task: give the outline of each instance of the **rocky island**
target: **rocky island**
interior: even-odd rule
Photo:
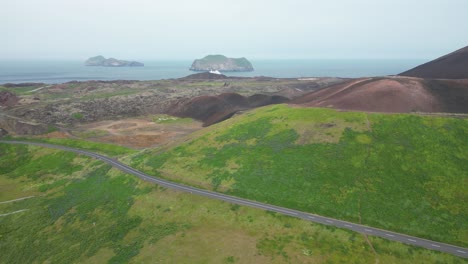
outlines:
[[[196,59],[192,64],[190,68],[191,71],[216,71],[225,72],[246,72],[253,71],[254,69],[251,63],[245,58],[229,58],[223,55],[209,55],[201,59]]]
[[[145,65],[141,62],[133,61],[119,60],[114,58],[110,58],[106,59],[105,57],[101,56],[94,56],[96,57],[92,57],[85,61],[85,66],[93,66],[114,67],[141,67]]]

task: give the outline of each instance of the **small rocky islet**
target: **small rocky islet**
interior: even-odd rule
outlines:
[[[92,66],[113,67],[143,67],[144,65],[143,63],[135,61],[119,60],[120,59],[110,58],[106,59],[106,58],[100,55],[98,56],[92,57],[85,61],[85,66]]]

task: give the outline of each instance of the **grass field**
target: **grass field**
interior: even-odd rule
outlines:
[[[29,94],[32,90],[34,90],[38,88],[38,86],[32,86],[20,87],[8,88],[0,85],[0,91],[9,91],[14,93],[17,95],[25,95]]]
[[[145,151],[132,157],[132,164],[149,173],[196,186],[220,191],[246,198],[346,220],[448,243],[468,246],[468,198],[468,120],[403,114],[373,114],[335,111],[327,109],[293,108],[283,105],[278,105],[257,109],[195,133],[190,141],[166,151],[159,149]]]
[[[0,144],[0,246],[1,250],[0,263],[31,263],[36,262],[59,263],[261,263],[373,263],[377,260],[381,263],[463,263],[463,259],[369,236],[374,252],[361,234],[315,224],[269,212],[239,206],[170,190],[153,185],[124,174],[99,161],[74,154],[45,148]],[[6,202],[15,199],[30,196],[34,197],[14,202]]]
[[[129,148],[112,144],[98,142],[94,142],[86,140],[80,139],[58,138],[42,138],[34,137],[36,138],[26,137],[9,137],[8,139],[12,140],[16,140],[36,142],[47,143],[65,146],[86,150],[88,150],[99,153],[111,156],[115,156],[132,154],[137,152],[136,150]],[[90,132],[86,135],[91,135],[92,132]]]

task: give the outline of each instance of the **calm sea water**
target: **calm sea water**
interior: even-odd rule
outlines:
[[[195,73],[188,70],[192,61],[143,61],[146,67],[125,67],[121,68],[101,67],[85,67],[81,61],[0,61],[0,84],[5,83],[37,82],[50,83],[61,83],[71,81],[100,80],[153,80],[177,78],[183,77]],[[225,73],[231,76],[242,76],[246,77],[265,76],[282,78],[297,77],[363,77],[393,75],[414,67],[424,62],[424,60],[251,60],[256,71],[241,73]]]

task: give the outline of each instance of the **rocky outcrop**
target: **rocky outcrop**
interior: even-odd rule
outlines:
[[[6,131],[6,134],[27,135],[37,135],[46,133],[50,127],[48,125],[32,122],[22,120],[18,118],[2,114],[0,114],[0,129]]]
[[[66,126],[97,121],[154,114],[167,114],[171,112],[190,112],[189,108],[173,111],[175,106],[181,106],[196,97],[207,96],[206,104],[221,104],[211,109],[219,109],[223,112],[214,114],[206,124],[217,122],[221,119],[240,110],[276,102],[284,102],[284,95],[279,92],[285,89],[294,89],[298,84],[300,88],[285,96],[292,98],[309,91],[318,89],[334,81],[327,79],[311,81],[296,81],[265,78],[250,78],[247,85],[243,85],[244,78],[235,78],[229,77],[225,79],[221,75],[204,73],[200,76],[162,81],[97,81],[75,82],[53,85],[37,92],[37,94],[24,96],[15,107],[4,108],[4,114],[17,117],[21,119],[54,126]],[[191,102],[195,110],[198,104],[203,109],[203,97]],[[122,95],[116,95],[123,89],[136,92],[134,94]],[[209,95],[226,94],[214,99],[209,97]],[[260,85],[251,85],[252,81],[260,81]],[[215,113],[207,108],[210,116]],[[197,115],[204,116],[197,110]],[[228,106],[235,105],[235,109]],[[36,98],[42,101],[37,103]],[[212,79],[220,77],[224,79]],[[207,80],[211,83],[206,85]],[[265,95],[254,95],[261,93]]]
[[[113,58],[106,59],[105,57],[101,56],[94,56],[96,57],[92,57],[85,61],[85,66],[93,66],[114,67],[141,67],[145,65],[141,62],[133,61],[120,60]]]
[[[207,71],[216,70],[222,72],[246,72],[253,71],[254,69],[251,63],[245,58],[229,58],[222,55],[209,55],[203,58],[195,60],[189,70],[196,71]]]
[[[170,103],[167,97],[160,95],[147,95],[143,96],[138,95],[134,96],[117,96],[109,98],[96,99],[84,101],[64,101],[37,106],[33,109],[21,108],[14,110],[14,115],[26,120],[39,120],[44,123],[49,124],[70,124],[91,122],[100,120],[113,119],[125,117],[131,117],[149,114],[164,113]]]
[[[0,138],[8,135],[8,132],[5,130],[1,128],[0,129]]]
[[[19,99],[15,94],[9,91],[0,91],[0,106],[12,107],[18,103]]]

